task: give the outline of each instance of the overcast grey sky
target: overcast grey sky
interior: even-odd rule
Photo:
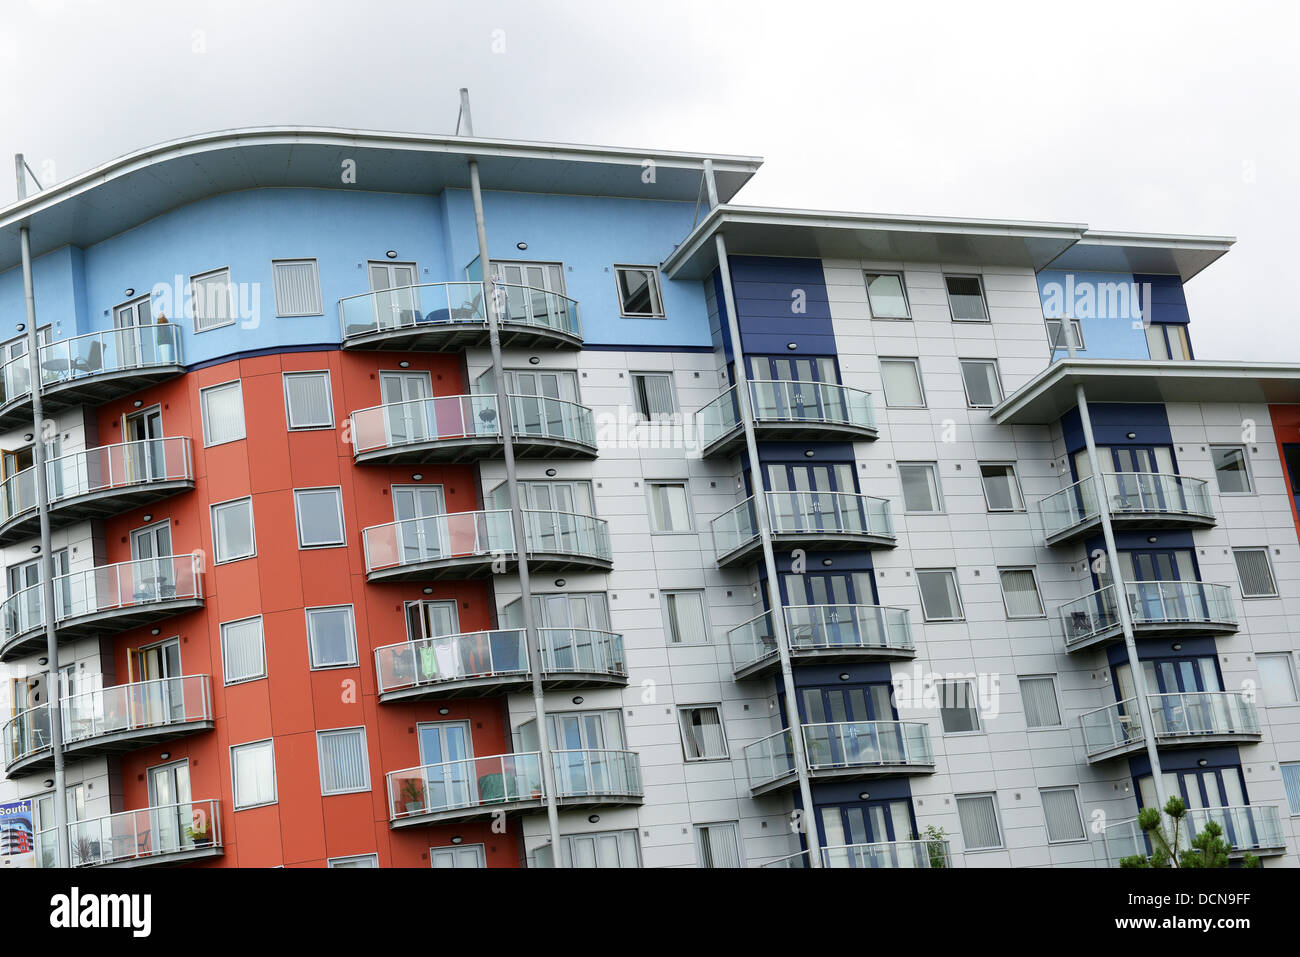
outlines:
[[[877,212],[1083,222],[1102,229],[1235,235],[1237,247],[1187,286],[1198,357],[1300,361],[1293,226],[1300,218],[1300,3],[1220,2],[975,3],[656,0],[652,2],[484,0],[463,4],[406,0],[5,0],[0,9],[0,156],[23,151],[44,181],[62,179],[136,148],[203,130],[283,124],[450,133],[460,85],[471,88],[476,133],[483,136],[764,155],[767,164],[736,202]],[[0,203],[15,195],[8,176],[0,179]]]

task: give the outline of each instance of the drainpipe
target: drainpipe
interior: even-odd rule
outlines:
[[[520,600],[525,627],[527,651],[531,667],[531,679],[545,799],[552,851],[552,867],[563,867],[555,781],[550,734],[546,717],[539,635],[534,619],[527,553],[527,535],[520,502],[513,443],[512,418],[506,386],[497,313],[497,299],[492,281],[478,164],[472,157],[468,162],[485,304],[488,318],[493,373],[503,444],[507,483],[521,592]],[[467,136],[473,136],[468,90],[461,88],[462,126]]]
[[[36,496],[39,519],[41,556],[40,560],[42,601],[44,614],[49,681],[47,691],[51,744],[54,764],[56,844],[58,867],[69,867],[64,754],[63,750],[54,591],[52,551],[44,433],[44,415],[39,360],[39,343],[37,335],[29,229],[25,223],[20,229],[20,247],[26,309],[26,335],[33,421],[33,443]],[[22,154],[15,154],[18,200],[26,199],[25,163]]]
[[[822,861],[809,779],[805,744],[789,650],[786,625],[772,540],[768,505],[757,445],[748,375],[746,369],[724,234],[720,231],[714,235],[735,367],[735,389],[738,397],[739,413],[755,487],[754,502],[767,579],[768,598],[786,702],[787,724],[791,739],[796,774],[803,811],[803,823],[811,867],[821,868]],[[719,205],[711,159],[703,161],[710,209]]]

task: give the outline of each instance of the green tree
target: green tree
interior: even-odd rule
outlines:
[[[1180,797],[1172,796],[1164,807],[1164,815],[1171,820],[1167,831],[1160,812],[1154,808],[1144,808],[1139,812],[1138,825],[1149,838],[1152,849],[1151,856],[1135,855],[1122,858],[1119,865],[1123,868],[1227,868],[1232,845],[1223,839],[1223,828],[1217,821],[1209,820],[1202,831],[1191,839],[1189,848],[1180,849],[1179,845],[1184,833],[1184,823],[1187,813],[1186,805]],[[1261,867],[1259,857],[1248,854],[1243,857],[1243,867]]]

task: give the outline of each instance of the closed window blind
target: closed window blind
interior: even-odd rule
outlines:
[[[191,288],[193,299],[194,327],[196,333],[232,323],[231,286],[228,270],[221,270],[191,278]]]
[[[272,265],[277,317],[309,316],[322,314],[321,299],[316,260],[280,260]]]
[[[1000,572],[1003,591],[1008,617],[1015,618],[1041,617],[1044,613],[1033,572],[1027,569],[1021,570],[1004,570]]]
[[[1062,724],[1055,689],[1055,683],[1051,677],[1026,677],[1019,680],[1027,728],[1058,727]]]
[[[666,623],[670,643],[699,643],[707,641],[707,637],[703,607],[703,597],[701,592],[687,591],[665,593]]]
[[[430,848],[430,867],[435,868],[485,868],[485,847],[481,844],[454,847]]]
[[[1300,763],[1281,764],[1282,776],[1291,815],[1300,815]]]
[[[315,371],[311,372],[285,373],[284,383],[288,428],[295,429],[333,428],[333,417],[330,375],[328,371]]]
[[[643,416],[652,417],[671,414],[675,412],[672,388],[672,378],[668,375],[643,375],[639,374],[634,376],[634,381],[638,410]]]
[[[369,789],[365,734],[363,727],[318,733],[318,742],[320,777],[323,794],[342,793]]]
[[[679,714],[686,756],[689,759],[714,759],[727,757],[727,748],[719,712],[716,707],[685,708]]]
[[[680,484],[651,483],[649,491],[650,501],[651,531],[656,532],[690,531],[690,520],[685,486]]]
[[[742,867],[737,825],[733,822],[698,826],[697,831],[699,840],[700,866],[706,868],[737,868]]]
[[[250,499],[214,505],[212,509],[212,518],[215,558],[218,563],[251,556],[255,550],[252,507]]]
[[[945,280],[950,306],[952,318],[958,321],[987,321],[988,317],[984,301],[981,280],[977,277],[968,277],[946,276]]]
[[[1239,576],[1243,597],[1271,597],[1277,594],[1276,585],[1272,574],[1267,549],[1234,549],[1234,556]]]
[[[969,851],[1002,847],[1002,842],[998,826],[995,802],[992,795],[968,795],[956,797],[956,801],[965,849]]]
[[[1084,840],[1086,836],[1076,794],[1074,788],[1060,788],[1040,791],[1049,841],[1054,842],[1079,841]]]
[[[245,438],[245,424],[241,382],[235,381],[202,390],[200,394],[205,446],[212,446]]]
[[[274,760],[272,742],[266,741],[232,748],[232,767],[235,808],[271,803],[276,800]]]
[[[227,685],[266,676],[263,625],[261,617],[256,617],[220,625],[222,646],[224,681]]]

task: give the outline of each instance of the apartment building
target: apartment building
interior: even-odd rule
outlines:
[[[1295,866],[1300,847],[1300,718],[1294,628],[1300,620],[1300,365],[1197,361],[1182,285],[1229,251],[1230,239],[1100,233],[1082,225],[889,217],[737,205],[758,158],[319,129],[257,129],[193,137],[130,155],[0,210],[0,448],[2,456],[4,803],[30,802],[36,862],[80,866],[816,866],[849,867],[1105,866],[1144,848],[1135,814],[1174,793],[1267,866]],[[28,348],[21,231],[28,230],[38,347]],[[42,547],[35,442],[44,442],[50,545]],[[56,731],[65,770],[61,804],[54,774]],[[37,383],[46,419],[32,419]]]

